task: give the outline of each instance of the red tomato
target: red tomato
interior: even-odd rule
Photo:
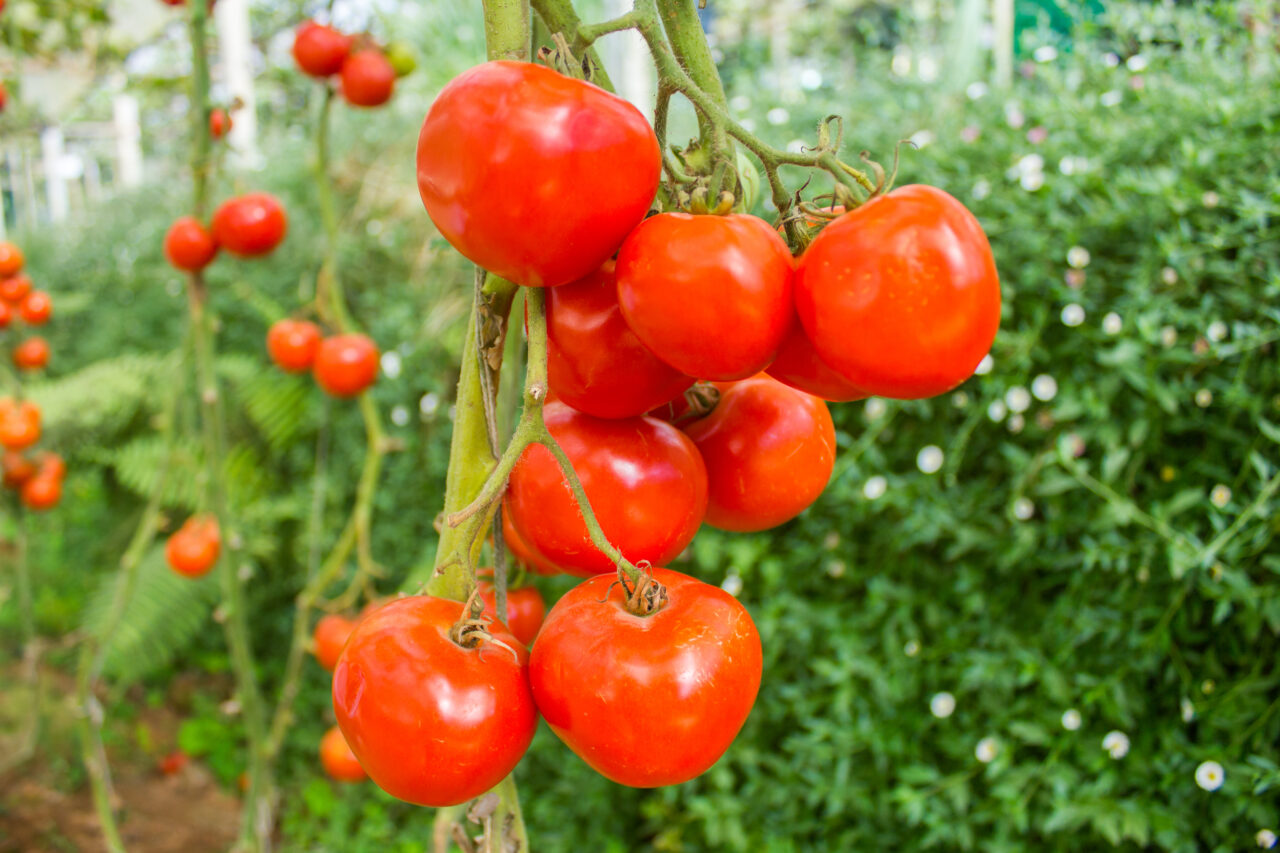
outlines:
[[[59,454],[52,452],[46,452],[40,455],[38,474],[53,477],[57,479],[61,479],[65,476],[66,470],[66,465],[64,460]]]
[[[375,383],[379,365],[379,353],[374,343],[366,335],[354,333],[326,337],[318,346],[313,367],[313,376],[324,391],[338,397],[355,397]]]
[[[713,526],[732,531],[757,531],[774,527],[797,516],[821,495],[832,473],[836,449],[834,426],[824,401],[763,375],[734,383],[722,392],[717,406],[709,415],[684,428],[704,459],[708,474],[709,497],[706,521]]]
[[[161,758],[157,763],[159,771],[165,776],[173,776],[179,773],[186,767],[189,762],[189,756],[181,750],[175,750]]]
[[[606,537],[632,562],[647,561],[658,566],[674,558],[689,544],[706,514],[707,488],[705,467],[692,442],[674,426],[651,418],[604,420],[579,413],[563,403],[553,402],[544,407],[545,423],[571,461]],[[615,571],[615,563],[590,543],[586,525],[555,459],[545,447],[537,444],[526,449],[513,471],[506,500],[514,526],[523,533],[528,544],[568,573],[582,575]]]
[[[721,589],[668,569],[655,568],[652,577],[666,587],[669,600],[660,610],[642,618],[627,611],[623,587],[611,575],[589,579],[565,594],[547,616],[530,657],[530,682],[540,711],[554,732],[580,757],[608,779],[633,787],[652,787],[683,783],[707,771],[731,744],[752,709],[762,676],[762,647],[751,617],[737,600]]]
[[[19,489],[25,483],[37,474],[37,465],[18,452],[10,450],[6,450],[3,455],[3,486],[12,489]]]
[[[313,651],[317,660],[324,669],[332,672],[343,648],[356,626],[356,622],[336,614],[330,614],[322,617],[316,624],[313,634]]]
[[[335,781],[352,783],[363,781],[369,777],[347,743],[339,727],[335,726],[327,730],[320,743],[320,756],[322,765],[326,773]]]
[[[232,117],[225,109],[219,108],[214,108],[210,114],[210,122],[209,129],[211,137],[215,140],[219,140],[225,137],[227,133],[231,130],[233,123]]]
[[[21,342],[13,351],[13,359],[15,366],[24,371],[40,369],[47,365],[50,355],[50,347],[43,337],[33,336]]]
[[[41,434],[41,411],[36,404],[28,400],[16,402],[10,397],[0,398],[0,442],[6,449],[16,451],[25,449],[39,441]]]
[[[25,261],[22,251],[13,243],[6,241],[0,241],[0,278],[7,278],[17,275],[23,268]]]
[[[171,568],[180,575],[191,578],[198,578],[208,573],[216,565],[220,551],[220,533],[216,520],[210,516],[193,516],[187,520],[181,528],[170,536],[166,544],[166,558]]]
[[[213,234],[217,243],[231,253],[246,258],[269,254],[283,241],[287,230],[287,217],[279,201],[271,194],[256,192],[233,198],[223,203],[213,215]]]
[[[529,62],[491,61],[462,73],[440,91],[425,120],[417,148],[418,183],[424,205],[435,226],[462,255],[488,270],[524,286],[563,285],[588,275],[613,255],[626,236],[644,217],[657,191],[661,157],[653,130],[635,106],[595,86]]]
[[[796,304],[801,321],[818,356],[850,384],[872,395],[903,399],[925,398],[946,392],[967,379],[990,348],[1000,322],[1000,287],[990,246],[977,220],[960,202],[938,188],[912,184],[867,203],[832,222],[814,240],[800,260],[796,282]]]
[[[545,603],[541,594],[535,586],[523,586],[516,588],[509,587],[507,593],[507,617],[501,621],[519,641],[527,646],[532,644],[544,619],[546,612]],[[493,582],[486,580],[479,580],[478,585],[481,597],[485,603],[485,617],[496,618],[497,609],[496,600],[496,588]],[[493,569],[481,569],[478,574],[492,576]]]
[[[389,101],[393,93],[396,76],[393,66],[381,51],[372,48],[351,53],[341,66],[341,94],[351,105],[363,107],[377,107]]]
[[[291,319],[283,319],[273,324],[269,329],[266,341],[269,357],[281,369],[291,373],[299,373],[310,369],[314,363],[321,343],[322,334],[318,326],[308,321]]]
[[[22,484],[20,496],[22,501],[27,508],[37,511],[43,511],[51,509],[59,503],[62,495],[62,480],[57,477],[42,474],[38,474]]]
[[[415,804],[436,807],[459,804],[486,792],[509,774],[526,751],[536,728],[537,713],[528,684],[527,653],[518,639],[497,624],[490,624],[491,637],[470,648],[455,643],[449,632],[463,611],[461,603],[425,596],[411,596],[384,605],[360,622],[346,645],[333,676],[333,703],[338,723],[351,748],[374,782],[389,794]]]
[[[792,328],[767,373],[774,378],[792,387],[832,402],[850,402],[867,398],[867,394],[854,386],[821,360],[801,325],[797,323]]]
[[[792,259],[787,246],[769,225],[755,216],[735,214],[724,216],[666,213],[646,219],[627,239],[620,250],[617,265],[618,297],[626,322],[649,350],[680,372],[703,379],[728,380],[754,375],[770,364],[795,320],[792,299]]]
[[[7,301],[0,300],[0,329],[4,329],[11,325],[13,318],[13,309]]]
[[[32,289],[32,281],[28,276],[22,273],[18,273],[0,280],[0,298],[16,307]]]
[[[52,311],[52,302],[49,294],[38,290],[32,290],[23,300],[20,307],[20,311],[23,321],[29,325],[36,326],[42,325],[50,319]]]
[[[296,32],[292,50],[294,58],[303,72],[314,77],[325,77],[338,73],[349,53],[352,45],[352,38],[332,28],[310,21],[301,24]]]
[[[627,326],[618,303],[614,264],[611,260],[583,279],[548,290],[546,302],[549,384],[552,394],[580,411],[605,419],[638,416],[682,394],[694,381],[654,356]]]
[[[503,538],[505,544],[515,558],[531,572],[538,575],[549,576],[564,574],[561,569],[530,546],[525,536],[517,530],[512,522],[504,500],[502,512]]]
[[[0,82],[0,113],[4,110],[7,105],[7,100],[8,96],[6,87]],[[3,11],[3,5],[0,3],[0,11]]]

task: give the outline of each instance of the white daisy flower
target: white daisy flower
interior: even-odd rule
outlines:
[[[1219,320],[1214,320],[1208,327],[1206,331],[1206,335],[1209,340],[1215,342],[1219,342],[1225,339],[1228,333],[1228,328],[1225,323]]]
[[[1195,717],[1195,707],[1189,698],[1183,697],[1180,703],[1180,711],[1181,717],[1184,723],[1190,723]]]
[[[995,759],[999,752],[999,743],[994,737],[988,736],[980,740],[975,748],[975,756],[977,760],[984,764],[989,763]]]
[[[1054,46],[1050,45],[1043,45],[1034,49],[1033,57],[1036,62],[1047,63],[1052,61],[1057,58],[1058,52]]]
[[[1062,727],[1069,731],[1076,731],[1080,729],[1082,725],[1082,714],[1075,708],[1066,710],[1062,715],[1061,720]]]
[[[1012,511],[1015,518],[1021,521],[1029,520],[1034,514],[1035,508],[1034,503],[1029,499],[1025,497],[1020,497],[1014,502]]]
[[[402,368],[402,360],[400,354],[393,350],[390,350],[382,354],[380,361],[383,375],[390,379],[395,379],[400,375]]]
[[[1206,388],[1200,388],[1196,393],[1194,398],[1197,405],[1202,408],[1206,408],[1212,404],[1213,398],[1212,392]]]
[[[728,574],[721,583],[721,588],[730,595],[736,597],[740,594],[743,588],[743,580],[738,574]]]
[[[1114,107],[1121,103],[1123,96],[1122,92],[1118,90],[1109,90],[1100,96],[1100,103],[1105,107]]]
[[[1069,327],[1076,327],[1082,324],[1086,317],[1085,309],[1080,305],[1076,303],[1070,303],[1063,308],[1061,314],[1061,320],[1063,324]]]
[[[1207,791],[1212,792],[1221,788],[1225,780],[1225,771],[1221,764],[1215,761],[1205,761],[1198,766],[1195,772],[1195,780],[1198,786]]]
[[[956,701],[953,695],[949,692],[942,691],[933,695],[930,700],[930,710],[933,716],[940,719],[946,719],[952,715],[956,707]]]
[[[992,421],[997,423],[1003,421],[1007,414],[1007,408],[1003,400],[998,399],[991,402],[988,407],[987,412],[988,418]]]
[[[986,375],[990,373],[994,366],[994,360],[988,352],[980,361],[974,370],[974,375]]]
[[[1017,413],[1025,412],[1031,406],[1031,396],[1027,389],[1021,386],[1014,386],[1007,391],[1005,395],[1005,402],[1010,411]]]
[[[1102,744],[1102,748],[1109,753],[1112,759],[1118,760],[1124,758],[1128,753],[1130,746],[1130,740],[1126,734],[1118,730],[1114,730],[1105,734]]]
[[[434,415],[438,409],[440,404],[440,400],[437,394],[433,392],[428,392],[420,399],[419,406],[420,412],[423,417],[428,418]]]
[[[1175,284],[1178,279],[1178,275],[1175,269],[1170,266],[1164,266],[1161,271],[1161,278],[1164,284],[1171,286]]]
[[[1031,386],[1031,393],[1038,400],[1045,402],[1051,401],[1056,395],[1058,390],[1058,386],[1055,379],[1051,376],[1047,374],[1041,374],[1034,379]]]
[[[1277,843],[1277,836],[1275,832],[1267,828],[1263,828],[1258,831],[1255,836],[1256,845],[1260,848],[1267,849],[1271,849],[1275,847]]]
[[[887,481],[885,477],[876,475],[869,478],[865,483],[863,489],[863,493],[865,498],[873,501],[878,499],[886,493],[887,489]]]
[[[1078,269],[1083,269],[1089,265],[1091,258],[1090,252],[1086,248],[1077,245],[1070,248],[1067,253],[1066,258],[1069,266]]]
[[[1103,318],[1102,327],[1105,334],[1113,335],[1119,334],[1123,327],[1123,321],[1119,314],[1115,312],[1110,312]]]
[[[887,411],[887,405],[883,399],[878,397],[871,397],[866,402],[864,406],[864,417],[870,421],[876,420],[883,416]]]
[[[926,474],[934,474],[942,467],[944,460],[944,455],[942,450],[935,445],[927,445],[918,452],[916,460],[916,464],[920,471]]]
[[[1021,432],[1025,427],[1025,419],[1023,415],[1015,413],[1010,416],[1007,423],[1007,427],[1010,433],[1017,434]]]
[[[390,419],[395,426],[403,426],[407,425],[410,419],[409,411],[404,405],[397,405],[390,411]]]
[[[1210,492],[1210,500],[1216,508],[1223,508],[1230,502],[1232,495],[1232,490],[1224,484],[1217,484]]]
[[[917,641],[912,640],[904,643],[903,651],[906,656],[913,658],[919,655],[920,647]]]

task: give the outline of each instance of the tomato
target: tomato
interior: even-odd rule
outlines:
[[[635,106],[595,86],[529,62],[490,61],[456,76],[437,96],[422,127],[417,150],[418,185],[426,210],[435,225],[460,254],[487,270],[524,286],[551,286],[569,283],[588,275],[609,258],[649,209],[659,183],[660,153],[653,130]]]
[[[181,528],[170,536],[166,544],[166,558],[171,568],[179,574],[191,578],[198,578],[208,573],[216,565],[220,552],[220,534],[217,522],[212,516],[193,516],[187,520]]]
[[[219,140],[225,137],[233,127],[233,120],[227,110],[220,108],[216,108],[211,111],[209,121],[209,130],[211,137],[215,140]]]
[[[791,387],[833,402],[850,402],[864,399],[869,395],[859,389],[845,379],[818,356],[801,325],[797,323],[789,333],[773,362],[766,372],[775,379]]]
[[[501,621],[520,642],[527,646],[532,644],[545,617],[546,607],[541,594],[535,586],[524,586],[520,587],[509,587],[507,593],[507,617]],[[497,609],[495,583],[483,579],[478,581],[480,595],[485,603],[485,617],[496,618]],[[478,573],[483,576],[492,576],[493,569],[480,569]]]
[[[7,301],[0,300],[0,329],[5,329],[11,325],[13,318],[13,309]]]
[[[618,303],[614,265],[611,260],[581,280],[548,290],[546,301],[549,385],[552,394],[582,412],[604,418],[635,417],[680,395],[694,381],[654,356],[627,326]]]
[[[338,727],[334,726],[328,729],[322,738],[319,751],[322,765],[326,773],[333,779],[340,782],[361,782],[369,777],[350,748]]]
[[[219,207],[213,217],[213,235],[218,244],[233,254],[248,258],[266,255],[273,251],[284,239],[287,229],[287,217],[279,201],[271,194],[256,192],[229,199]]]
[[[690,543],[705,515],[707,503],[706,469],[692,442],[674,426],[651,418],[606,420],[579,413],[563,403],[551,402],[544,408],[545,423],[572,463],[606,537],[632,562],[646,561],[659,566],[676,557]],[[524,534],[527,544],[568,573],[582,575],[615,571],[615,563],[590,543],[587,528],[572,494],[554,457],[544,446],[527,447],[513,471],[506,500],[514,526]]]
[[[0,442],[6,449],[16,451],[25,449],[39,441],[41,434],[41,411],[36,404],[28,400],[17,402],[10,397],[0,398]]]
[[[43,474],[37,474],[22,485],[20,495],[23,504],[30,509],[37,511],[43,511],[51,509],[59,503],[62,495],[62,482],[60,478]]]
[[[6,278],[14,276],[21,272],[25,263],[25,257],[20,248],[8,241],[0,241],[0,278]]]
[[[926,398],[944,393],[967,379],[990,348],[999,325],[1001,293],[990,245],[977,220],[960,202],[938,188],[915,185],[899,188],[836,219],[816,237],[798,263],[796,302],[799,317],[818,357],[854,387],[873,395],[904,399]]]
[[[626,610],[624,588],[611,576],[593,577],[566,593],[549,613],[530,656],[530,681],[539,710],[554,732],[585,762],[612,781],[634,787],[652,787],[683,783],[707,771],[732,743],[754,705],[762,674],[762,650],[759,635],[749,614],[737,600],[721,589],[668,569],[655,567],[652,577],[667,588],[668,603],[654,613],[641,617]]]
[[[162,775],[167,776],[173,776],[179,773],[186,767],[189,762],[189,756],[181,750],[176,750],[164,756],[157,762],[157,766]]]
[[[271,325],[266,340],[267,350],[270,358],[281,369],[291,373],[299,373],[310,369],[314,363],[321,343],[322,334],[318,326],[308,321],[289,319],[283,319]]]
[[[59,454],[52,452],[46,452],[40,455],[39,464],[39,474],[60,479],[64,477],[66,472],[66,465],[64,460]]]
[[[375,383],[379,366],[379,353],[374,343],[366,335],[353,333],[326,337],[318,346],[313,367],[313,374],[316,381],[326,392],[339,397],[355,397]]]
[[[0,112],[3,112],[7,105],[8,95],[7,90],[3,83],[0,83]],[[3,4],[0,2],[0,11],[3,11]]]
[[[26,482],[37,474],[37,466],[20,453],[12,450],[6,450],[3,455],[2,465],[3,469],[3,486],[12,489],[18,489]]]
[[[341,66],[341,94],[348,103],[362,107],[377,107],[389,101],[393,93],[396,76],[394,67],[381,51],[372,48],[351,53]]]
[[[449,635],[464,606],[457,602],[426,596],[411,596],[387,603],[358,624],[339,659],[333,678],[333,701],[338,724],[359,761],[376,784],[391,795],[418,805],[442,807],[461,803],[487,792],[510,773],[527,749],[536,728],[537,714],[529,687],[526,648],[498,623],[489,625],[490,637],[469,648],[459,644]]]
[[[647,219],[625,240],[617,260],[618,297],[626,322],[648,349],[677,370],[700,379],[729,380],[751,376],[769,366],[795,319],[792,298],[792,258],[786,245],[769,225],[755,216],[736,214],[723,216],[665,213]]]
[[[50,355],[50,347],[43,337],[33,336],[21,342],[13,351],[13,362],[20,370],[34,370],[43,368],[47,365]]]
[[[42,325],[50,319],[52,311],[52,299],[45,291],[33,290],[22,301],[20,311],[23,321],[29,325],[36,326]]]
[[[339,72],[351,49],[352,38],[330,27],[307,20],[297,29],[292,50],[293,55],[303,73],[316,77],[326,77]]]
[[[713,526],[732,531],[757,531],[774,527],[797,516],[821,495],[832,473],[836,449],[834,426],[826,404],[820,399],[763,375],[731,384],[722,393],[717,406],[709,415],[684,428],[697,447],[707,468],[709,497],[706,521]]]
[[[356,626],[356,622],[336,614],[324,615],[317,623],[313,633],[313,651],[317,660],[324,669],[332,672],[337,663],[338,658],[345,644]]]
[[[19,305],[32,288],[32,281],[28,276],[22,273],[18,273],[0,281],[0,298],[14,306]]]
[[[531,572],[538,575],[549,576],[563,574],[562,570],[544,556],[539,553],[528,544],[527,539],[514,525],[511,521],[510,514],[504,501],[502,512],[503,538],[505,546],[510,550],[511,554]]]

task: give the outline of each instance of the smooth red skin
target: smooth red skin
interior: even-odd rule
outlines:
[[[37,475],[37,465],[18,452],[6,450],[3,455],[3,486],[12,489],[18,489],[29,480]]]
[[[212,225],[214,239],[221,247],[238,256],[248,258],[263,256],[270,253],[283,241],[287,231],[287,217],[279,201],[273,195],[257,192],[230,199],[222,204],[214,214]]]
[[[652,576],[667,587],[669,601],[662,610],[643,618],[625,610],[625,592],[612,576],[601,576],[587,580],[564,595],[548,614],[530,657],[530,680],[540,712],[553,730],[580,758],[607,778],[630,787],[653,787],[683,783],[707,771],[732,743],[752,709],[763,673],[760,637],[749,614],[737,600],[719,588],[665,568],[655,568]]]
[[[834,425],[826,404],[820,399],[763,375],[736,383],[722,391],[717,407],[707,416],[685,427],[686,434],[695,442],[707,468],[709,491],[707,524],[726,530],[744,532],[766,530],[796,517],[822,494],[831,476],[836,450]]]
[[[171,265],[180,270],[192,272],[201,270],[214,260],[220,248],[212,233],[193,217],[185,216],[176,220],[167,233],[164,242],[164,255]]]
[[[27,481],[22,486],[20,496],[23,503],[27,508],[37,511],[44,511],[54,508],[60,501],[62,494],[62,482],[60,478],[38,474]]]
[[[24,253],[12,242],[0,241],[0,277],[11,277],[17,275],[22,269],[25,263]]]
[[[161,758],[157,763],[157,767],[162,774],[166,776],[174,776],[183,770],[189,763],[189,756],[184,752],[180,750],[176,750]]]
[[[320,665],[332,673],[343,648],[356,626],[357,622],[336,614],[327,614],[318,621],[313,632],[313,652]]]
[[[335,781],[352,783],[364,781],[368,776],[347,743],[340,729],[335,726],[327,730],[322,738],[319,751],[322,765],[326,773]]]
[[[845,379],[821,359],[806,335],[802,325],[796,323],[791,330],[767,372],[770,376],[791,387],[833,402],[850,402],[865,399],[868,395]]]
[[[433,223],[460,253],[487,270],[524,286],[553,286],[569,283],[588,275],[609,258],[649,209],[659,183],[660,153],[653,130],[635,106],[591,84],[567,77],[530,62],[491,61],[464,72],[447,85],[435,100],[422,127],[417,152],[418,183],[422,200]]]
[[[736,214],[721,216],[666,213],[648,218],[625,240],[617,259],[618,299],[627,324],[648,349],[678,371],[701,379],[730,380],[754,375],[770,364],[795,320],[792,299],[792,259],[787,246],[769,225],[755,216]]]
[[[0,329],[8,328],[11,324],[13,319],[13,310],[9,303],[0,299]]]
[[[180,529],[170,536],[166,544],[166,558],[169,565],[176,573],[191,578],[199,578],[208,573],[216,564],[220,551],[220,536],[216,523],[202,517],[192,517]]]
[[[538,575],[549,576],[564,574],[564,571],[538,552],[528,544],[527,539],[513,524],[504,503],[502,512],[503,534],[503,541],[514,557],[531,572]]]
[[[944,393],[968,379],[993,342],[1000,322],[1000,286],[989,243],[977,220],[960,202],[936,187],[913,185],[899,188],[836,219],[816,237],[799,261],[796,282],[796,306],[803,326],[819,357],[851,384],[871,395],[902,399],[922,399]]]
[[[49,345],[43,337],[32,337],[23,341],[13,350],[13,359],[15,366],[23,370],[33,370],[45,367],[49,361],[50,353]]]
[[[341,69],[350,52],[352,41],[350,37],[330,27],[308,21],[301,25],[296,32],[292,53],[301,70],[308,75],[321,78],[338,73]]]
[[[536,637],[546,615],[546,607],[543,597],[536,587],[526,586],[517,588],[507,588],[507,619],[501,620],[516,638],[527,646],[531,645]],[[491,581],[479,580],[478,584],[480,595],[485,603],[485,615],[492,619],[496,618],[497,611],[495,586]]]
[[[226,110],[220,108],[216,108],[210,112],[210,135],[215,140],[220,140],[230,131],[233,126],[232,118]]]
[[[300,373],[312,369],[322,340],[322,332],[316,324],[304,320],[284,319],[275,323],[270,327],[266,340],[266,344],[269,356],[274,363],[283,370],[290,373]]]
[[[18,306],[32,289],[32,281],[26,274],[16,273],[0,281],[0,298],[14,306]]]
[[[376,381],[379,364],[379,351],[370,339],[362,334],[352,333],[325,338],[318,347],[312,369],[314,377],[323,390],[332,395],[345,398],[359,395]]]
[[[461,603],[425,596],[411,596],[386,604],[362,619],[344,649],[333,676],[333,701],[338,724],[356,756],[375,783],[390,795],[418,805],[440,807],[459,804],[487,792],[511,772],[526,751],[536,729],[537,713],[528,683],[527,654],[524,646],[499,623],[488,626],[494,639],[469,650],[454,643],[447,634],[462,612]]]
[[[66,465],[64,460],[59,454],[51,452],[46,452],[40,455],[38,474],[48,476],[58,479],[64,478],[66,471]]]
[[[348,103],[361,107],[376,107],[387,103],[392,96],[396,79],[394,67],[381,51],[368,49],[351,53],[341,67],[341,94]]]
[[[652,418],[600,419],[583,414],[558,401],[544,407],[545,423],[572,463],[604,533],[629,561],[661,565],[678,556],[694,537],[705,515],[707,503],[706,469],[692,442],[674,426]],[[581,576],[616,571],[615,563],[591,544],[585,522],[554,457],[541,444],[527,448],[512,473],[506,502],[514,525],[523,533],[528,544],[565,572]]]
[[[618,303],[614,263],[610,260],[581,280],[548,290],[546,301],[549,387],[552,393],[577,410],[602,418],[626,418],[640,415],[681,395],[695,381],[655,357],[627,326]]]
[[[50,295],[40,290],[33,290],[25,298],[21,304],[20,311],[23,321],[29,325],[36,326],[43,325],[50,319],[52,312],[52,301]]]
[[[0,403],[0,444],[8,450],[20,451],[38,442],[41,436],[41,411],[32,401],[15,402],[12,398],[1,398]]]

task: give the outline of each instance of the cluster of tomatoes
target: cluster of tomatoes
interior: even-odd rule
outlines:
[[[0,331],[7,330],[17,321],[31,327],[37,327],[45,325],[52,315],[52,300],[48,293],[33,288],[32,280],[23,272],[25,258],[20,248],[9,242],[0,242]],[[40,370],[47,365],[50,355],[49,343],[41,336],[30,336],[18,343],[13,349],[12,359],[15,366],[22,371]]]
[[[300,69],[310,76],[324,80],[337,76],[339,93],[352,106],[371,108],[386,104],[393,95],[396,79],[412,69],[414,60],[401,49],[390,52],[384,50],[366,36],[353,36],[326,25],[307,20],[296,31],[292,53]]]
[[[221,249],[243,258],[257,258],[271,253],[284,239],[288,224],[287,215],[277,198],[265,192],[251,192],[225,201],[215,211],[210,229],[193,216],[182,216],[172,224],[164,239],[164,253],[171,265],[180,270],[192,273],[200,272],[213,261]]]
[[[380,354],[374,342],[366,335],[359,333],[347,333],[324,336],[319,326],[307,320],[288,318],[275,322],[268,330],[266,345],[269,357],[281,369],[289,373],[301,373],[310,370],[316,382],[325,392],[340,398],[356,397],[374,384],[377,378]]]

